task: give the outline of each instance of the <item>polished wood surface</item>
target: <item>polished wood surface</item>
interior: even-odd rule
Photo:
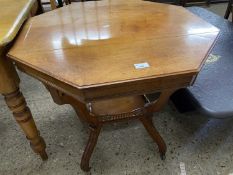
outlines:
[[[14,60],[29,66],[43,73],[55,78],[81,90],[106,85],[122,83],[137,79],[148,79],[177,74],[196,73],[199,71],[205,57],[217,37],[219,30],[181,7],[142,1],[127,2],[109,1],[102,1],[79,3],[74,3],[68,6],[30,19],[9,54]],[[134,64],[143,62],[148,62],[150,67],[146,69],[135,70]]]
[[[103,1],[76,3],[30,19],[26,24],[8,55],[15,62],[19,69],[43,82],[49,91],[54,101],[58,104],[70,104],[77,113],[81,120],[87,122],[90,127],[90,136],[81,161],[81,168],[85,171],[89,170],[89,162],[103,124],[107,123],[136,118],[140,120],[149,134],[157,144],[162,158],[165,156],[166,146],[164,141],[155,128],[151,119],[153,112],[159,112],[166,103],[170,96],[176,89],[192,85],[198,73],[217,37],[219,30],[215,27],[202,20],[181,7],[136,0],[124,1],[120,0]],[[161,93],[156,102],[146,103],[140,95],[155,91]],[[135,69],[134,64],[147,62],[149,67],[142,69]]]
[[[16,0],[18,1],[12,0],[1,0],[1,5],[0,10],[1,8],[0,23],[0,29],[1,27],[0,34],[0,47],[3,46],[4,46],[13,40],[18,32],[20,28],[24,22],[28,17],[29,16],[33,6],[36,2],[36,0]]]
[[[1,1],[0,12],[1,12],[0,19],[0,81],[0,92],[3,93],[7,93],[12,92],[18,88],[19,80],[18,76],[11,62],[5,56],[10,46],[9,47],[10,42],[12,42],[15,37],[23,24],[27,18],[31,15],[35,14],[35,13],[37,6],[37,1],[35,0],[21,0],[17,1],[11,0],[3,0]]]
[[[31,146],[34,151],[40,155],[43,160],[47,160],[47,155],[45,151],[46,146],[44,141],[42,137],[41,137],[32,117],[30,110],[27,106],[26,102],[22,94],[19,89],[19,78],[12,62],[6,57],[6,53],[9,48],[11,43],[19,31],[26,19],[30,16],[35,14],[39,6],[36,0],[1,0],[0,5],[0,59],[0,92],[5,98],[6,103],[13,114],[14,117],[21,128],[24,132],[27,138],[30,142]]]

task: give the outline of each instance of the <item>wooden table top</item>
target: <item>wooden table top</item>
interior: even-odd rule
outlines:
[[[124,1],[104,0],[95,2],[73,3],[68,6],[34,17],[28,21],[8,55],[15,61],[28,66],[45,74],[79,89],[83,89],[87,88],[133,81],[141,79],[148,79],[180,74],[197,73],[200,69],[219,32],[217,28],[208,23],[181,7],[170,5],[137,0],[125,2]],[[141,69],[136,69],[134,65],[139,63],[147,63],[143,65],[138,65],[148,67]]]
[[[0,19],[0,47],[2,47],[6,45],[13,40],[24,22],[28,17],[31,8],[36,1],[37,0],[1,0],[0,3],[0,14],[1,12]]]

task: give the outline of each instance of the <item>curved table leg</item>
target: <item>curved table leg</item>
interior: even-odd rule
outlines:
[[[29,138],[31,145],[31,146],[34,151],[40,155],[43,160],[46,160],[48,157],[45,151],[46,146],[44,141],[42,137],[41,137],[33,119],[32,115],[29,108],[27,107],[26,102],[22,94],[19,89],[19,78],[15,69],[12,63],[5,57],[5,53],[0,51],[0,82],[4,82],[5,83],[0,83],[0,94],[2,94],[5,98],[5,100],[9,108],[12,112],[14,116],[14,117],[24,132],[28,140]]]
[[[156,129],[153,124],[152,117],[150,117],[150,115],[161,110],[167,102],[170,96],[176,89],[166,89],[168,90],[163,90],[160,95],[158,99],[154,102],[152,102],[151,107],[150,105],[147,109],[147,115],[140,118],[139,118],[142,123],[149,134],[152,138],[157,144],[158,146],[161,158],[163,160],[165,159],[166,149],[166,145],[163,139],[160,135],[158,131]]]
[[[58,105],[66,104],[70,104],[74,109],[81,120],[82,121],[86,121],[89,125],[90,134],[87,145],[86,146],[83,154],[82,157],[80,166],[82,170],[87,172],[88,171],[90,170],[89,163],[90,159],[97,142],[102,126],[102,124],[98,121],[96,117],[90,116],[85,104],[80,102],[72,97],[63,93],[56,89],[50,86],[45,84],[45,86],[49,91],[55,103],[60,104]]]
[[[165,159],[166,149],[167,151],[166,145],[163,139],[160,135],[159,133],[154,126],[153,123],[152,119],[146,116],[142,117],[141,116],[140,120],[149,134],[152,138],[157,144],[159,149],[160,155],[162,160]]]
[[[90,134],[89,139],[83,154],[82,156],[81,165],[80,165],[82,170],[87,172],[88,171],[90,170],[89,164],[89,160],[90,160],[92,154],[97,142],[100,131],[102,127],[103,126],[99,125],[97,126],[89,126],[90,132]]]

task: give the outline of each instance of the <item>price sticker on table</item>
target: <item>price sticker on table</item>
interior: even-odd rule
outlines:
[[[140,63],[134,64],[135,69],[142,69],[150,67],[149,63],[145,62],[144,63]]]

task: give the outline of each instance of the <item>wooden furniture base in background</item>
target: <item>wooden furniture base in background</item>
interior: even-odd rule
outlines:
[[[90,171],[89,162],[92,154],[97,142],[102,126],[107,123],[125,120],[134,119],[139,119],[153,140],[157,143],[162,161],[165,159],[166,145],[163,139],[159,133],[156,129],[153,124],[152,119],[153,112],[157,112],[162,108],[169,98],[169,96],[175,91],[172,89],[168,90],[164,90],[160,95],[157,101],[150,103],[146,97],[142,96],[135,96],[115,98],[115,99],[97,101],[92,103],[85,104],[79,101],[73,97],[65,94],[58,90],[52,87],[45,85],[49,91],[55,103],[60,105],[64,104],[68,104],[72,105],[80,119],[88,123],[89,125],[90,135],[85,149],[82,157],[81,164],[81,169],[84,171]]]

